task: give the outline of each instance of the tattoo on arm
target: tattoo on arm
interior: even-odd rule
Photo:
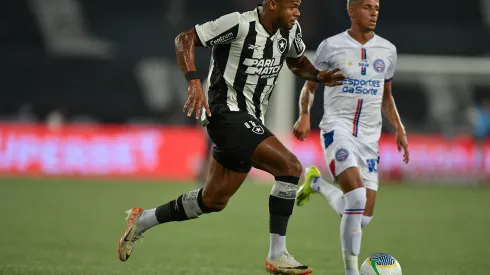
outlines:
[[[199,39],[198,39],[196,34],[195,29],[193,29],[180,33],[175,39],[175,44],[176,54],[179,66],[182,72],[185,74],[190,71],[196,71],[195,58],[195,47],[200,45]]]
[[[304,56],[301,57],[296,59],[292,58],[288,58],[287,60],[287,64],[290,70],[297,76],[303,78],[301,79],[317,82],[317,76],[319,72],[308,59]]]
[[[310,81],[306,81],[301,91],[299,102],[300,115],[305,114],[309,114],[312,104],[313,106],[314,98],[314,93],[317,88],[319,85],[318,83]]]

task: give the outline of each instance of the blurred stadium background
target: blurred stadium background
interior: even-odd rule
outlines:
[[[251,10],[261,1],[239,0],[198,1],[194,0],[118,0],[5,0],[0,11],[0,155],[0,221],[0,274],[261,274],[268,248],[267,197],[273,179],[255,170],[225,212],[185,224],[170,224],[151,231],[128,263],[117,263],[115,245],[124,227],[124,210],[133,206],[154,207],[192,188],[206,157],[207,139],[202,127],[181,112],[187,96],[187,84],[176,63],[173,42],[179,32],[229,12]],[[406,274],[490,274],[490,260],[484,256],[488,253],[490,218],[490,146],[490,0],[408,1],[382,1],[377,33],[393,42],[398,47],[398,68],[393,85],[395,100],[408,133],[411,152],[411,164],[403,166],[389,125],[384,125],[380,147],[381,161],[379,166],[381,185],[375,219],[365,231],[361,259],[377,251],[392,254],[399,260]],[[338,229],[339,221],[321,198],[315,198],[310,207],[295,210],[288,234],[289,249],[302,261],[313,266],[316,274],[342,274]],[[301,160],[304,165],[325,166],[316,131],[304,142],[295,141],[290,133],[298,111],[297,102],[302,82],[283,69],[267,119],[267,124]],[[304,0],[300,19],[310,56],[322,40],[350,27],[343,0]],[[202,80],[207,76],[210,49],[198,49],[197,66]],[[317,96],[312,112],[312,125],[316,130],[322,114],[323,96]]]

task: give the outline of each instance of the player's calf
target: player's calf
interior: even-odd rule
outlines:
[[[362,228],[366,227],[371,221],[374,215],[374,210],[376,201],[377,191],[377,190],[369,188],[369,182],[367,182],[366,187],[366,195],[367,199],[364,214],[362,218],[361,225]],[[376,186],[377,188],[377,183]]]
[[[203,191],[202,199],[203,207],[210,210],[212,212],[219,212],[223,210],[227,205],[230,198],[230,196],[226,195],[220,194],[219,190],[213,189],[208,188],[207,190],[206,187]]]
[[[345,208],[341,223],[341,238],[342,248],[345,270],[347,275],[354,274],[358,274],[358,256],[360,252],[362,236],[362,231],[361,224],[366,203],[366,189],[363,187],[357,188],[349,192],[344,195],[345,204]]]
[[[183,194],[176,199],[158,207],[149,210],[145,210],[137,221],[140,228],[144,231],[158,224],[176,221],[183,221],[197,218],[202,214],[214,212],[216,210],[206,207],[203,201],[203,189],[198,189]]]
[[[138,224],[144,231],[158,224],[176,221],[183,221],[193,219],[195,219],[204,214],[222,211],[226,206],[230,196],[220,196],[219,193],[214,190],[206,190],[202,188],[195,190],[183,194],[176,199],[169,202],[168,203],[153,209],[144,211],[140,219],[138,219]]]
[[[295,155],[290,152],[274,135],[263,141],[256,149],[251,159],[253,166],[258,169],[265,171],[273,175],[276,181],[271,191],[269,198],[270,228],[270,247],[268,259],[273,261],[278,259],[287,252],[285,238],[289,219],[293,211],[297,187],[303,167]]]
[[[361,225],[367,200],[366,189],[363,184],[363,182],[357,167],[350,167],[339,174],[337,179],[341,188],[344,193],[343,199],[345,204],[344,212],[342,216],[340,233],[345,271],[346,275],[359,275],[358,260],[358,256],[360,252],[362,236],[362,229]]]

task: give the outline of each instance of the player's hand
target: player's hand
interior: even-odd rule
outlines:
[[[338,86],[343,84],[342,80],[346,79],[346,76],[343,74],[337,74],[340,70],[341,69],[337,68],[336,69],[328,71],[321,71],[318,75],[318,81],[322,83],[326,86]]]
[[[203,90],[200,80],[194,79],[189,82],[188,93],[188,98],[183,109],[183,112],[187,112],[187,116],[190,118],[195,110],[195,119],[200,119],[201,115],[202,108],[204,107],[208,116],[211,116],[211,112],[207,103],[206,97]]]
[[[310,115],[308,114],[302,114],[298,119],[293,128],[293,132],[295,137],[300,141],[304,141],[308,135],[310,131],[310,125],[311,127],[310,120]]]
[[[404,151],[403,158],[404,163],[408,164],[409,160],[409,156],[408,143],[405,131],[403,130],[397,130],[396,133],[396,140],[398,151],[400,152],[403,150]]]

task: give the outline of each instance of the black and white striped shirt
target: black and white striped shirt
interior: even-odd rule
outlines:
[[[242,111],[250,114],[263,122],[272,92],[286,57],[298,58],[302,56],[305,50],[305,45],[302,39],[301,29],[297,21],[291,30],[279,29],[272,36],[268,33],[259,21],[259,8],[241,14],[237,12],[222,16],[216,20],[195,26],[196,32],[203,46],[208,47],[213,47],[213,51],[208,78],[208,103],[212,111],[216,110],[237,111]]]

